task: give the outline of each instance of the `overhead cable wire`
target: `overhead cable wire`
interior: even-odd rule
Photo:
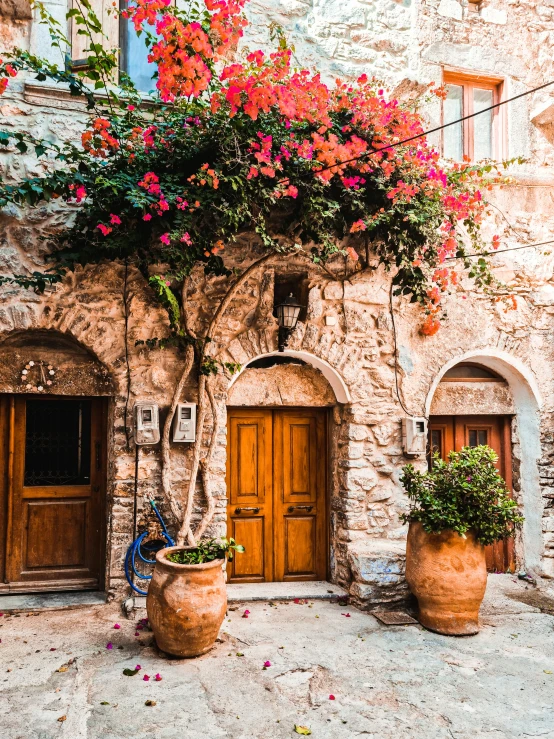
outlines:
[[[314,170],[314,174],[319,174],[328,170],[343,166],[360,160],[371,155],[392,149],[414,141],[440,131],[448,127],[464,122],[477,116],[491,111],[502,106],[544,89],[554,84],[554,80],[526,91],[507,99],[501,101],[479,111],[467,115],[455,120],[427,130],[396,142],[391,143],[379,148],[372,147],[368,150],[357,156],[347,160],[339,161],[334,164]],[[277,185],[291,180],[289,176],[278,182]]]

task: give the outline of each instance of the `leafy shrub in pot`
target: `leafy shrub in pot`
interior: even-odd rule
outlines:
[[[411,465],[404,466],[401,482],[411,501],[410,510],[401,517],[410,524],[407,543],[406,576],[410,588],[418,600],[420,622],[429,629],[448,634],[470,634],[478,632],[478,613],[485,591],[487,578],[484,546],[513,535],[523,522],[516,502],[510,496],[505,483],[495,466],[498,460],[496,453],[487,446],[463,447],[460,452],[451,452],[446,462],[435,454],[432,469],[427,472],[419,472]]]
[[[244,548],[232,539],[202,540],[195,546],[175,546],[160,550],[156,556],[156,565],[147,595],[147,613],[158,647],[169,654],[181,657],[195,657],[207,652],[213,645],[216,639],[227,608],[227,597],[223,569],[226,559],[232,559],[234,552],[245,552]]]

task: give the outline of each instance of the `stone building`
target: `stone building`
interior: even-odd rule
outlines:
[[[406,457],[401,431],[403,418],[429,419],[429,441],[443,453],[466,444],[488,443],[498,450],[503,473],[526,518],[513,552],[502,544],[489,552],[490,569],[525,568],[554,578],[554,311],[553,254],[550,246],[502,250],[554,239],[554,86],[523,97],[462,127],[456,125],[436,135],[435,142],[449,157],[526,157],[526,163],[512,169],[513,180],[489,193],[493,213],[485,233],[500,233],[503,247],[493,260],[496,273],[513,291],[518,308],[509,311],[464,283],[448,300],[445,324],[434,337],[420,335],[420,309],[395,298],[391,316],[389,276],[376,266],[362,272],[338,259],[326,271],[300,260],[282,265],[277,259],[252,276],[230,306],[215,338],[217,357],[242,365],[234,377],[219,375],[216,396],[221,427],[211,469],[216,511],[212,532],[228,533],[251,545],[232,573],[234,581],[329,579],[347,588],[356,602],[367,608],[404,599],[403,557],[406,531],[399,518],[407,503],[398,479],[408,460],[424,466],[426,456]],[[139,272],[103,265],[78,270],[43,295],[3,286],[0,303],[0,592],[93,588],[124,593],[123,557],[151,497],[160,500],[160,445],[135,448],[132,432],[133,406],[138,401],[157,403],[163,423],[183,359],[170,349],[152,350],[137,342],[163,335],[165,319]],[[248,45],[265,44],[268,22],[279,22],[296,47],[296,56],[328,77],[377,74],[397,96],[413,96],[429,81],[448,84],[448,98],[427,108],[430,128],[553,81],[554,3],[516,0],[251,0]],[[0,101],[2,129],[26,129],[44,137],[77,132],[84,113],[65,90],[19,77]],[[64,224],[68,211],[52,205],[29,213],[10,206],[0,214],[0,267],[4,274],[42,268],[41,234]],[[18,45],[47,56],[55,52],[24,1],[0,0],[2,47]],[[210,278],[194,273],[187,303],[194,330],[202,329],[225,288],[225,278]],[[275,306],[291,291],[303,308],[285,352],[278,352]],[[43,171],[34,160],[4,150],[0,155],[5,176],[14,178]],[[172,485],[183,488],[191,471],[188,444],[172,445]],[[260,251],[253,238],[228,249],[227,261],[243,270]],[[65,23],[65,2],[46,2],[48,9]],[[131,74],[136,55],[128,38],[124,56]],[[195,402],[196,382],[183,390],[182,401]],[[205,502],[199,485],[194,514],[200,516]]]

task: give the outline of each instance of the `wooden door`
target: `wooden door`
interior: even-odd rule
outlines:
[[[229,446],[227,474],[229,496],[228,519],[228,533],[246,548],[246,552],[237,556],[230,568],[229,582],[323,580],[327,577],[326,426],[325,412],[318,409],[274,410],[229,410]]]
[[[444,460],[450,451],[458,451],[464,446],[488,445],[498,454],[497,468],[511,491],[512,479],[511,436],[511,418],[507,416],[481,416],[431,416],[429,425],[430,445],[432,450],[437,451]],[[494,572],[515,571],[515,561],[513,537],[486,547],[487,570]]]
[[[105,448],[106,408],[102,399],[18,396],[3,400],[3,419],[4,459],[7,446],[7,472],[4,485],[6,516],[3,584],[0,588],[12,592],[82,589],[94,589],[100,586],[104,548]]]

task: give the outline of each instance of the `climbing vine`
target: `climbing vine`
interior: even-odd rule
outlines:
[[[73,68],[67,53],[69,44],[60,25],[36,4],[64,61],[59,66],[20,49],[8,50],[0,64],[0,94],[9,91],[9,82],[21,72],[66,85],[73,96],[84,100],[90,117],[79,142],[42,140],[26,132],[0,131],[0,147],[33,153],[45,164],[46,175],[0,184],[0,205],[14,203],[32,208],[54,199],[78,205],[67,227],[48,237],[52,263],[42,274],[2,276],[0,281],[42,290],[78,265],[120,260],[139,269],[169,315],[168,336],[150,341],[150,346],[172,344],[185,353],[187,376],[196,358],[199,380],[198,436],[201,440],[208,398],[215,419],[217,413],[209,378],[221,368],[210,354],[210,340],[232,295],[244,281],[226,266],[225,250],[244,230],[255,233],[268,258],[302,255],[321,265],[338,253],[363,269],[371,252],[391,272],[394,292],[422,305],[424,334],[438,331],[442,295],[456,284],[459,272],[448,260],[456,256],[478,286],[488,289],[494,282],[486,259],[469,260],[468,255],[490,251],[479,230],[487,208],[482,193],[501,172],[494,162],[446,164],[422,134],[425,126],[416,101],[409,104],[390,98],[380,82],[363,75],[356,81],[325,84],[318,73],[293,66],[293,53],[279,29],[272,29],[273,53],[258,50],[241,54],[238,47],[246,22],[242,12],[245,0],[194,0],[180,9],[167,0],[135,0],[121,13],[143,37],[149,58],[156,70],[150,97],[144,98],[118,66],[118,52],[101,44],[102,24],[87,0],[77,0],[67,16],[89,40],[86,67]],[[187,326],[183,286],[194,267],[202,265],[208,274],[228,276],[230,288],[204,337],[193,336]],[[191,540],[190,513],[200,454],[200,441],[196,444],[189,494],[182,514],[173,500],[172,511],[184,521],[180,532]],[[165,470],[169,468],[169,426],[162,439]],[[181,377],[176,389],[169,424],[185,381]],[[165,492],[170,495],[169,474],[163,474]]]

